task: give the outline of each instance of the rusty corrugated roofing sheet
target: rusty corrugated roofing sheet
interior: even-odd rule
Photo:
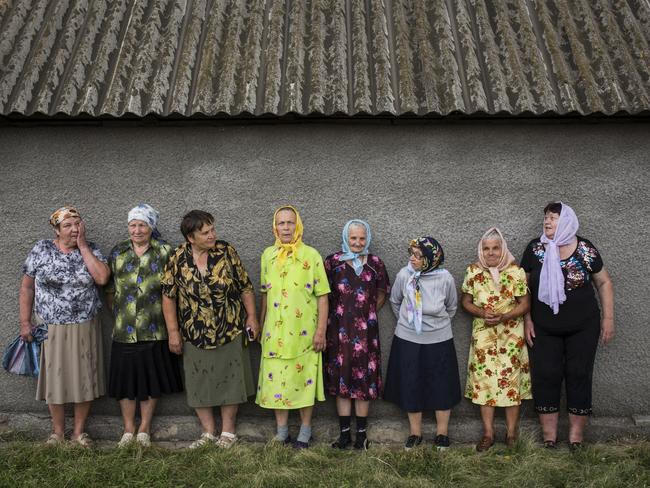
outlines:
[[[650,110],[650,0],[93,0],[0,0],[0,114],[46,114],[135,115],[254,114],[391,114],[508,113],[637,113]]]

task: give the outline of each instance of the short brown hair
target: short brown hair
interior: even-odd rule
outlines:
[[[551,212],[560,215],[561,213],[562,208],[562,204],[559,202],[549,202],[544,209],[543,213],[545,214],[549,212]]]
[[[188,241],[188,237],[196,231],[201,229],[205,224],[210,225],[214,223],[214,217],[210,213],[200,210],[192,210],[184,215],[180,225],[180,229],[186,241]]]

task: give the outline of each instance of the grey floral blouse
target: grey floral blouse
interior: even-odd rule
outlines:
[[[84,322],[93,318],[101,308],[98,289],[83,260],[81,253],[78,249],[66,254],[60,251],[52,240],[41,240],[32,249],[28,255],[23,267],[23,273],[35,279],[35,289],[34,312],[47,324],[72,324]],[[89,242],[90,247],[94,255],[101,261],[106,263],[106,259],[95,245]]]

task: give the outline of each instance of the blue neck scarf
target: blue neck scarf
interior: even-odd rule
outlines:
[[[362,220],[356,219],[352,219],[345,224],[342,233],[342,248],[343,252],[339,258],[342,261],[346,261],[351,260],[351,263],[356,275],[360,276],[363,270],[363,263],[359,256],[368,255],[368,250],[371,240],[371,232],[369,224]],[[363,225],[366,230],[366,243],[364,249],[359,253],[352,252],[348,243],[349,231],[350,226],[355,224]]]

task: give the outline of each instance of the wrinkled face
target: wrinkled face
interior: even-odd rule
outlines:
[[[545,236],[549,239],[553,239],[555,235],[558,223],[561,215],[550,211],[545,214],[544,219],[544,232]]]
[[[68,247],[76,245],[76,240],[79,234],[79,226],[82,220],[78,217],[68,217],[62,221],[59,225],[55,227],[55,232],[60,241],[63,245]]]
[[[366,231],[365,226],[351,225],[348,231],[348,244],[352,252],[359,253],[363,251],[366,245],[367,239],[367,235]]]
[[[423,256],[421,250],[417,247],[409,247],[409,262],[414,270],[418,271],[422,269],[424,262]]]
[[[276,229],[281,243],[288,244],[292,241],[296,228],[297,223],[296,214],[292,210],[286,209],[278,212],[275,219]]]
[[[210,249],[215,246],[216,240],[216,233],[215,228],[213,223],[211,224],[205,224],[198,230],[189,235],[188,234],[188,239],[192,246],[193,247],[199,250],[206,250]]]
[[[482,241],[482,250],[483,256],[486,262],[488,267],[496,267],[498,264],[501,256],[502,250],[502,245],[501,240],[497,239],[486,239]]]
[[[152,233],[152,229],[143,221],[135,219],[128,223],[128,230],[129,236],[131,240],[134,244],[145,244],[149,242],[151,238]]]

